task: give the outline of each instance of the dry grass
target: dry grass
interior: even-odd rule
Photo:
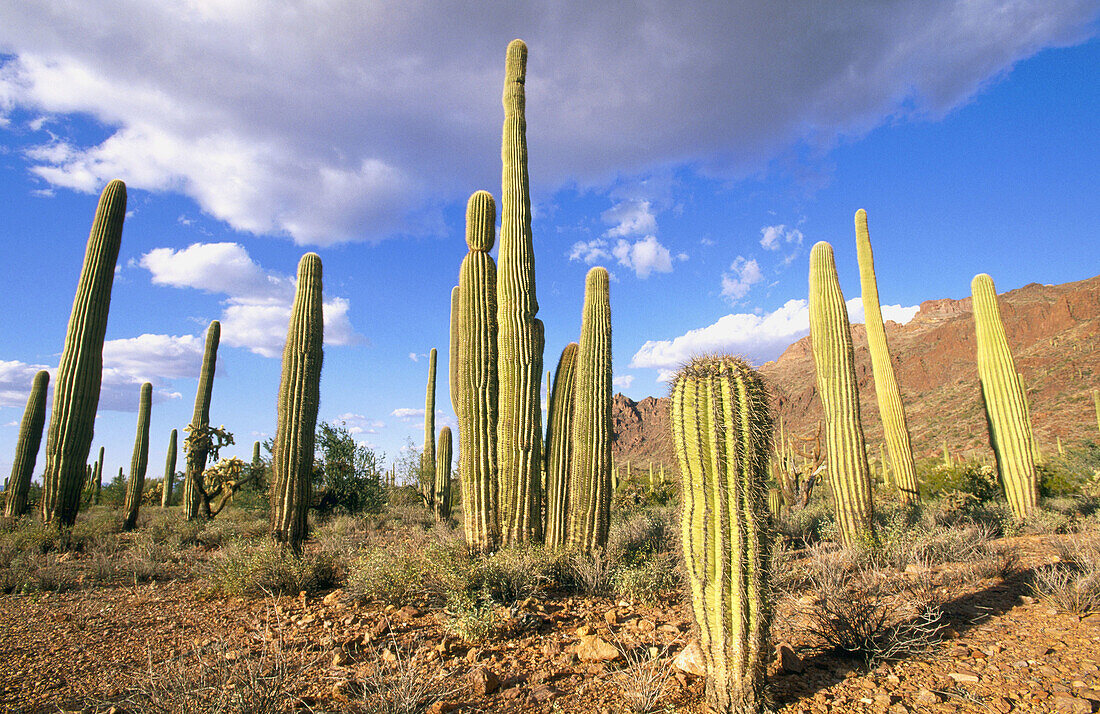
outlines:
[[[1088,538],[1077,536],[1058,543],[1059,562],[1036,571],[1033,586],[1034,594],[1044,603],[1059,610],[1080,614],[1085,614],[1100,610],[1100,538]]]
[[[615,643],[627,665],[611,673],[610,680],[617,687],[624,702],[634,714],[649,714],[658,710],[666,692],[673,671],[668,658],[668,648],[660,649],[656,647],[630,647]]]
[[[419,714],[426,711],[431,705],[456,694],[453,686],[449,684],[445,673],[438,666],[418,667],[417,654],[424,649],[420,641],[413,641],[404,652],[392,638],[386,650],[376,650],[375,666],[367,675],[361,685],[361,695],[357,704],[365,714]],[[387,662],[383,657],[384,652],[389,652],[393,657]]]

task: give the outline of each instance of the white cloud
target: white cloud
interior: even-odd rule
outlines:
[[[342,422],[347,426],[348,432],[355,435],[362,434],[376,434],[386,425],[383,421],[372,419],[360,414],[348,412],[337,415],[333,420],[337,422]]]
[[[390,415],[400,419],[407,420],[411,420],[415,418],[423,418],[425,415],[425,409],[421,408],[397,408],[392,411]]]
[[[614,225],[604,234],[609,238],[654,234],[657,230],[656,216],[652,210],[650,201],[641,199],[631,199],[620,202],[604,212],[600,217],[606,222]]]
[[[780,249],[783,244],[792,244],[798,246],[802,245],[804,237],[802,231],[797,228],[788,228],[782,224],[767,227],[761,228],[761,236],[760,244],[764,249],[774,251]]]
[[[613,377],[612,382],[613,386],[623,389],[629,389],[635,379],[635,375],[622,375],[617,377]]]
[[[414,352],[410,352],[408,355],[409,359],[414,362],[418,362],[419,358],[418,354]]]
[[[400,6],[291,2],[278,13],[258,2],[218,3],[41,0],[0,4],[0,125],[10,126],[16,109],[48,120],[81,112],[99,121],[109,135],[103,140],[61,136],[26,154],[31,170],[51,185],[92,192],[110,178],[121,177],[136,189],[180,192],[194,199],[204,212],[242,231],[287,234],[300,244],[377,239],[389,234],[436,232],[440,205],[463,201],[471,185],[498,186],[503,48],[520,26],[531,49],[527,86],[530,148],[536,192],[546,193],[569,182],[589,186],[680,166],[725,179],[745,176],[799,143],[821,148],[889,122],[940,116],[963,103],[1019,61],[1049,47],[1078,43],[1095,33],[1096,6],[1089,0],[900,0],[870,12],[858,0],[759,7],[741,3],[710,3],[684,14],[682,4],[660,0],[625,15],[615,5],[574,1],[495,7],[413,0]],[[861,41],[838,43],[836,27]]]
[[[34,376],[43,369],[49,370],[51,375],[50,386],[51,388],[55,369],[44,365],[33,365],[17,361],[10,361],[0,360],[0,407],[14,407],[25,408]]]
[[[722,274],[722,289],[721,294],[732,302],[739,300],[747,295],[752,286],[763,280],[763,274],[758,263],[755,259],[746,260],[743,256],[738,256],[730,267],[730,272]]]
[[[601,238],[597,238],[590,241],[579,241],[574,243],[571,247],[567,255],[570,261],[575,261],[580,260],[590,265],[602,261],[610,260],[612,257],[608,250],[608,246],[607,241]]]
[[[214,243],[195,243],[183,249],[156,248],[141,256],[140,265],[149,270],[153,284],[181,288],[192,288],[211,293],[227,295],[221,319],[221,341],[228,346],[244,347],[265,357],[277,357],[281,355],[294,298],[295,278],[265,270],[251,258],[243,246],[229,242]],[[363,340],[352,328],[348,315],[350,304],[346,298],[337,297],[324,300],[324,344],[332,346],[354,344]]]
[[[626,239],[619,239],[612,252],[620,264],[633,270],[638,278],[647,279],[653,271],[667,273],[672,271],[672,259],[668,248],[663,245],[651,234],[631,244]]]
[[[692,330],[671,340],[652,340],[645,342],[633,357],[630,367],[658,369],[662,381],[694,356],[713,353],[740,354],[756,365],[775,359],[792,343],[809,334],[809,317],[808,302],[803,299],[792,299],[776,310],[766,314],[744,313],[727,314],[709,326]],[[883,318],[903,324],[911,320],[918,310],[918,306],[882,305]],[[857,297],[846,301],[851,323],[858,323],[863,320],[862,299]]]

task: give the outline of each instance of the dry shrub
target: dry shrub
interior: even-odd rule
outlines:
[[[361,697],[358,703],[364,714],[420,714],[437,702],[454,695],[455,689],[449,684],[445,673],[436,666],[418,667],[416,653],[424,649],[420,640],[414,640],[405,651],[392,639],[387,649],[393,656],[392,662],[383,661],[383,650],[377,650],[374,666],[366,675],[361,683]]]
[[[1060,610],[1080,614],[1100,610],[1100,538],[1087,539],[1079,536],[1058,543],[1059,562],[1036,571],[1033,586],[1034,593],[1041,601]]]
[[[617,641],[616,646],[624,658],[627,665],[611,673],[610,679],[617,688],[630,711],[636,714],[648,714],[657,710],[664,697],[673,670],[668,659],[668,648],[660,649],[656,647],[628,647]]]

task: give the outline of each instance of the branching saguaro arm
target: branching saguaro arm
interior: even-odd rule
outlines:
[[[322,267],[320,256],[314,253],[306,253],[299,263],[297,286],[284,352],[278,402],[277,428],[272,458],[274,476],[272,533],[275,540],[287,544],[294,552],[300,552],[302,542],[307,534],[307,515],[310,499],[316,423],[319,406],[319,386],[323,357]]]
[[[30,393],[20,427],[14,460],[5,495],[6,499],[4,513],[7,518],[18,518],[27,512],[27,499],[34,469],[41,442],[45,420],[45,408],[49,375],[48,371],[42,370],[37,373],[33,379]]]
[[[125,517],[123,528],[128,531],[133,529],[136,524],[142,499],[148,462],[149,442],[149,425],[152,395],[152,384],[147,382],[142,385],[140,391],[137,428],[124,507]]]
[[[769,602],[770,531],[766,480],[772,427],[767,390],[761,377],[744,362],[731,356],[695,359],[674,377],[671,398],[672,435],[682,477],[681,534],[694,611],[707,670],[706,699],[709,711],[724,714],[756,714],[766,710],[765,688],[771,613]]]
[[[477,191],[468,200],[466,219],[466,240],[468,252],[461,265],[457,293],[457,308],[452,319],[458,322],[451,330],[458,333],[457,345],[452,347],[457,364],[456,371],[460,450],[460,474],[466,543],[470,550],[484,552],[495,550],[501,541],[498,502],[497,450],[498,408],[496,266],[489,253],[495,241],[495,206],[492,196],[484,191]]]
[[[569,545],[579,551],[594,552],[606,546],[610,522],[611,489],[612,387],[611,320],[608,271],[601,267],[595,267],[587,274],[581,333],[577,354],[575,405],[572,428],[573,440],[569,511]]]
[[[564,348],[558,362],[548,403],[546,450],[545,456],[547,480],[545,537],[547,546],[551,548],[564,548],[568,543],[569,503],[569,491],[573,438],[572,427],[575,404],[576,368],[578,343],[572,342]]]
[[[206,497],[203,477],[209,452],[209,442],[207,431],[210,421],[209,416],[220,336],[220,322],[212,321],[207,330],[204,349],[204,355],[199,377],[195,403],[189,434],[185,440],[186,466],[183,501],[186,519],[191,520],[200,516],[209,517],[209,503]]]
[[[861,288],[867,334],[877,399],[894,475],[894,481],[903,501],[909,503],[919,501],[918,485],[904,407],[892,362],[880,306],[872,249],[869,237],[866,212],[860,208],[855,215],[857,254],[860,270]]]
[[[42,502],[43,520],[69,526],[75,522],[94,430],[94,423],[101,387],[103,342],[107,324],[111,293],[125,215],[127,197],[125,183],[115,180],[107,184],[101,195],[87,244],[84,262],[70,318],[65,344],[55,378],[53,405],[48,433]]]
[[[1022,519],[1038,506],[1038,488],[1033,458],[1034,450],[1031,431],[1028,424],[1024,396],[1001,319],[994,283],[988,274],[978,274],[972,281],[972,300],[976,331],[977,363],[983,398],[990,428],[990,437],[1007,500],[1015,516]]]
[[[810,328],[818,391],[825,417],[827,468],[832,489],[839,534],[844,545],[851,546],[861,542],[871,534],[872,518],[871,482],[861,421],[850,326],[845,303],[840,287],[831,245],[823,241],[813,246],[810,259],[809,294]]]
[[[502,536],[506,544],[541,539],[540,495],[539,491],[542,441],[540,392],[544,335],[542,322],[537,319],[538,305],[536,297],[527,154],[525,108],[525,83],[527,47],[521,40],[513,40],[507,47],[503,104],[505,116],[502,143],[502,208],[499,259],[499,277],[497,283],[499,387],[498,460]]]

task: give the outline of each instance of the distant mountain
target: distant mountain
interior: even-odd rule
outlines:
[[[1027,384],[1033,426],[1044,454],[1054,452],[1059,437],[1066,445],[1086,439],[1100,440],[1091,391],[1100,388],[1100,281],[1100,277],[1055,286],[1031,284],[998,296],[1001,312],[1017,368]],[[886,323],[887,335],[908,418],[915,454],[919,457],[941,453],[944,440],[954,454],[989,453],[987,429],[982,408],[975,356],[975,338],[970,297],[960,300],[941,299],[923,302],[917,315],[908,324]],[[812,435],[822,411],[817,395],[810,337],[793,343],[778,359],[759,368],[773,385],[777,410],[791,432]],[[613,413],[616,435],[614,450],[618,462],[630,458],[640,464],[675,462],[667,433],[667,399],[646,398],[638,403],[616,394]],[[852,326],[863,426],[873,456],[883,439],[864,325]]]

